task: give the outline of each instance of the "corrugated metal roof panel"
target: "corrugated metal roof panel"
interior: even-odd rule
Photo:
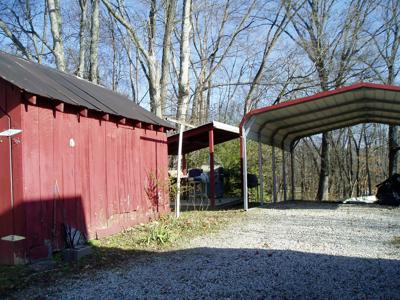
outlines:
[[[318,134],[323,132],[367,122],[394,124],[400,124],[400,87],[365,83],[360,83],[354,85],[345,87],[335,90],[316,94],[316,95],[288,101],[275,105],[262,108],[252,111],[245,116],[241,122],[241,126],[248,126],[250,118],[256,118],[256,124],[265,124],[262,126],[251,126],[249,136],[250,139],[256,137],[260,134],[262,142],[271,145],[282,147],[283,141],[286,149],[290,143],[302,137]]]
[[[47,98],[64,102],[68,104],[79,106],[98,111],[124,117],[135,120],[151,124],[172,128],[171,124],[160,118],[131,101],[126,97],[108,89],[77,77],[48,67],[31,62],[25,60],[0,51],[0,77],[27,92]]]

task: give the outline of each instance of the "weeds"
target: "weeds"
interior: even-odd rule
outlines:
[[[400,248],[400,236],[395,236],[391,241],[391,245],[392,243],[395,247]]]
[[[178,220],[171,214],[165,216],[156,221],[136,226],[121,233],[98,241],[93,241],[93,245],[102,248],[109,248],[128,250],[161,250],[176,246],[192,237],[210,233],[217,230],[229,222],[229,220],[240,215],[238,210],[229,210],[225,211],[198,211],[184,212]]]
[[[12,289],[17,286],[21,283],[21,279],[28,276],[30,273],[28,269],[22,266],[0,266],[0,299],[3,292],[8,289]]]
[[[139,244],[149,246],[152,244],[160,245],[164,245],[171,242],[172,238],[172,233],[168,225],[158,222],[154,222],[147,228],[147,232],[145,236],[139,239]]]

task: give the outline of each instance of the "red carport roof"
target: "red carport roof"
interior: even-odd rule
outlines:
[[[322,92],[311,96],[288,101],[254,110],[245,115],[240,125],[242,130],[246,129],[248,138],[289,150],[292,143],[301,138],[329,131],[362,123],[379,123],[400,125],[400,86],[365,83],[359,83],[330,91]]]
[[[234,139],[239,138],[239,128],[237,127],[226,124],[219,122],[213,121],[213,122],[205,124],[195,128],[188,130],[183,133],[183,137],[182,154],[188,153],[205,148],[209,147],[209,131],[213,128],[214,134],[214,145],[229,141]],[[175,134],[168,137],[168,155],[177,155],[178,153],[179,134]]]

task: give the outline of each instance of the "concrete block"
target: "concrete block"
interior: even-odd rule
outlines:
[[[65,249],[62,251],[63,255],[63,260],[69,262],[75,262],[88,255],[92,253],[92,247],[87,245],[81,245],[83,246],[78,246],[75,248],[69,248]]]

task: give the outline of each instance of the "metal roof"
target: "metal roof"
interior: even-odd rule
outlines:
[[[214,136],[214,145],[229,141],[234,139],[239,138],[239,128],[237,127],[226,124],[219,122],[214,121],[183,132],[182,154],[188,153],[205,148],[209,147],[209,131],[213,128]],[[179,133],[168,137],[168,155],[177,155],[178,153]]]
[[[27,92],[32,94],[59,101],[69,104],[131,119],[168,128],[173,128],[171,124],[136,104],[124,96],[108,89],[67,73],[63,72],[35,63],[17,57],[0,51],[0,77]]]
[[[366,83],[359,83],[334,90],[318,93],[312,96],[297,99],[253,110],[246,114],[241,123],[241,131],[246,130],[246,137],[270,145],[289,150],[292,143],[301,138],[329,131],[362,123],[379,123],[400,125],[400,86],[396,86]]]

